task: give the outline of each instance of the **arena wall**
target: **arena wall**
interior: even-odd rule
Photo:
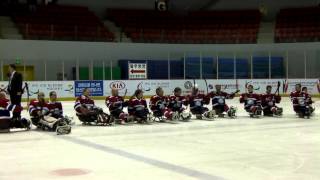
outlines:
[[[221,44],[217,45],[213,44],[156,44],[130,43],[115,43],[93,42],[78,42],[56,41],[11,40],[0,40],[0,61],[2,66],[13,63],[18,59],[20,59],[21,64],[34,66],[35,70],[35,80],[57,80],[57,73],[63,71],[66,75],[65,80],[78,80],[73,75],[74,67],[79,66],[100,66],[104,63],[107,66],[117,66],[117,61],[121,59],[157,60],[181,58],[185,56],[212,56],[245,57],[248,59],[253,56],[282,56],[288,64],[287,66],[287,76],[283,78],[320,78],[320,43],[298,43],[276,44]],[[3,72],[0,79],[5,80]]]
[[[231,93],[239,89],[240,93],[244,93],[248,84],[253,84],[256,93],[264,93],[267,85],[271,85],[273,88],[273,92],[276,92],[279,83],[279,95],[288,96],[294,89],[295,84],[299,83],[308,88],[309,93],[314,96],[318,96],[320,92],[320,81],[317,79],[273,79],[271,80],[267,79],[251,80],[253,79],[225,80],[220,80],[208,79],[206,84],[205,80],[201,79],[192,80],[188,80],[135,80],[113,81],[35,81],[27,82],[29,89],[29,98],[36,98],[38,92],[44,92],[46,97],[48,97],[50,91],[56,91],[59,97],[63,100],[74,100],[75,97],[80,95],[84,88],[90,88],[93,96],[100,99],[110,95],[112,87],[119,90],[119,94],[128,98],[133,94],[136,89],[143,89],[145,97],[149,97],[155,94],[155,89],[158,87],[162,87],[167,95],[172,94],[174,87],[180,87],[185,95],[190,94],[192,86],[196,85],[201,92],[205,93],[213,91],[216,84],[222,85],[222,90]],[[4,89],[7,86],[8,82],[4,81],[0,81],[0,88]],[[22,98],[26,99],[27,95],[26,90]]]

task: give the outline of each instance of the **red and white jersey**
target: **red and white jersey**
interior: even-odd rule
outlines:
[[[272,107],[279,103],[280,103],[281,99],[281,96],[275,94],[269,93],[271,94],[266,93],[264,94],[262,94],[261,97],[261,105],[264,107],[268,107],[268,106]]]
[[[0,119],[9,119],[10,117],[10,111],[8,109],[9,104],[9,100],[4,98],[5,99],[0,99]]]
[[[235,94],[229,94],[225,92],[221,91],[219,92],[213,92],[209,93],[209,97],[213,98],[212,99],[212,105],[215,106],[220,105],[224,105],[226,104],[225,99],[230,99],[234,98]]]
[[[77,112],[81,113],[80,109],[81,105],[82,107],[86,107],[88,110],[92,110],[95,107],[94,100],[93,100],[89,97],[84,95],[80,95],[82,96],[79,96],[76,100],[74,107],[74,108]]]
[[[33,100],[32,99],[29,105],[29,113],[31,117],[33,117],[37,116],[39,111],[42,111],[43,114],[45,114],[49,112],[49,110],[47,102],[43,101],[45,102],[40,102],[36,99]]]
[[[108,96],[105,101],[106,105],[109,109],[110,113],[112,111],[119,110],[117,109],[121,110],[123,109],[123,105],[124,101],[123,97],[119,96]]]
[[[24,109],[20,106],[16,106],[18,105],[12,104],[10,103],[9,99],[3,98],[4,99],[0,99],[0,119],[1,117],[2,116],[7,115],[9,112],[9,117],[10,115],[10,111],[15,112],[20,112]]]
[[[188,104],[186,100],[186,97],[184,96],[179,96],[171,95],[167,97],[168,103],[168,108],[172,110],[179,110],[181,109],[183,105],[187,105]]]
[[[312,100],[310,95],[307,93],[300,91],[293,91],[295,92],[291,92],[290,97],[293,104],[293,106],[303,106],[312,104]]]
[[[199,93],[195,95],[191,95],[187,96],[188,104],[189,102],[190,106],[191,109],[195,107],[203,106],[205,104],[209,104],[210,102],[210,97],[208,95],[204,95],[204,94]]]
[[[132,115],[137,111],[148,110],[147,104],[146,100],[142,98],[143,99],[139,99],[135,97],[135,98],[130,99],[129,102],[128,112],[131,116]]]
[[[166,108],[167,104],[167,97],[165,96],[161,96],[155,95],[151,97],[150,100],[149,106],[152,111],[156,110],[160,110],[158,109],[162,110]]]
[[[259,104],[260,102],[261,104],[261,95],[254,93],[243,93],[245,94],[241,94],[240,97],[240,103],[244,103],[245,107]]]
[[[61,102],[49,102],[48,105],[49,112],[53,114],[60,115],[62,116],[63,114],[63,110]]]

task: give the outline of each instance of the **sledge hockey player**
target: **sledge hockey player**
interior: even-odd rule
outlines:
[[[111,119],[115,119],[119,120],[120,125],[121,124],[125,124],[127,120],[128,116],[128,114],[124,112],[123,113],[123,108],[128,106],[128,102],[126,101],[124,101],[123,97],[119,96],[119,93],[117,89],[112,89],[111,92],[112,95],[107,97],[106,98],[105,102],[107,107],[109,108]]]
[[[71,125],[71,118],[70,120],[67,116],[63,116],[63,110],[62,103],[57,101],[57,93],[55,91],[51,91],[49,94],[49,98],[48,107],[50,116],[51,116],[57,119],[64,118],[68,125]]]
[[[62,118],[58,118],[51,116],[49,109],[48,103],[45,100],[45,96],[43,92],[39,92],[38,94],[38,98],[34,100],[31,101],[29,107],[29,113],[31,118],[32,124],[44,130],[55,131],[59,134],[69,134],[71,131],[71,126]]]
[[[110,120],[109,115],[103,112],[103,110],[95,105],[94,100],[93,101],[90,97],[90,89],[88,88],[84,88],[83,91],[82,95],[77,98],[75,103],[74,108],[78,117],[79,120],[85,125],[91,125],[91,123],[94,123],[96,125],[110,125]]]
[[[310,98],[308,97],[309,95],[302,91],[301,86],[301,84],[296,84],[295,87],[295,91],[293,92],[291,92],[290,97],[293,104],[293,108],[294,110],[300,118],[304,118],[305,117],[309,118],[311,114],[312,110],[311,111],[310,104],[313,102],[311,101],[310,103]]]
[[[177,87],[174,90],[174,94],[169,96],[168,97],[168,103],[169,101],[167,108],[174,113],[172,115],[172,120],[179,120],[181,116],[181,118],[186,121],[191,119],[191,114],[190,112],[186,112],[185,107],[184,109],[183,105],[187,106],[188,104],[185,96],[181,96],[182,91],[181,88]]]
[[[10,129],[15,128],[20,128],[28,130],[32,127],[30,127],[31,123],[30,120],[28,120],[24,118],[19,119],[15,118],[11,118],[10,113],[10,111],[14,112],[17,111],[21,111],[22,108],[12,104],[11,105],[9,101],[6,97],[5,93],[1,92],[0,93],[0,132],[10,132]]]
[[[227,113],[228,117],[235,117],[236,110],[237,109],[232,106],[229,108],[229,107],[226,103],[226,99],[233,99],[235,95],[237,92],[231,94],[221,91],[221,85],[215,85],[216,91],[211,91],[213,92],[209,93],[209,97],[213,98],[212,99],[212,110],[215,111],[215,115],[216,114],[220,117],[224,117],[224,113]]]
[[[303,87],[302,90],[305,94],[306,98],[307,96],[307,102],[309,103],[310,111],[311,116],[315,110],[315,109],[312,105],[314,102],[312,99],[311,95],[308,93],[308,91],[307,87]]]
[[[213,111],[208,111],[210,110],[206,107],[203,106],[206,105],[210,103],[210,97],[207,95],[200,93],[199,94],[199,90],[195,85],[192,89],[192,94],[188,96],[187,97],[187,102],[188,102],[190,106],[190,110],[192,114],[196,115],[197,120],[198,119],[202,119],[203,116],[209,119],[213,118],[215,114],[214,113]]]
[[[156,90],[156,95],[152,96],[150,99],[149,107],[153,113],[153,116],[161,121],[170,120],[172,120],[172,116],[173,112],[169,109],[167,108],[168,104],[168,100],[166,96],[164,96],[164,92],[162,88],[160,87],[159,86]]]
[[[49,112],[53,118],[54,117],[57,118],[57,119],[63,117],[63,111],[61,102],[57,102],[57,95],[55,91],[51,91],[49,94],[49,101],[48,106]]]
[[[250,117],[260,117],[262,113],[261,98],[261,96],[260,95],[253,92],[253,85],[248,85],[247,90],[249,92],[242,94],[241,93],[240,99],[240,103],[244,103],[244,107],[247,112],[249,113]]]
[[[283,111],[284,110],[276,105],[277,104],[279,104],[281,100],[281,96],[277,95],[273,93],[272,92],[272,87],[273,86],[269,85],[267,86],[266,87],[266,93],[261,95],[261,102],[264,116],[281,116]]]
[[[144,123],[148,122],[148,117],[149,113],[150,113],[148,109],[146,100],[143,97],[143,92],[141,89],[137,89],[134,94],[130,99],[128,105],[128,112],[131,118],[139,123]]]

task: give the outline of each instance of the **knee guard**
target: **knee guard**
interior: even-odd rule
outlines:
[[[262,114],[262,110],[261,106],[257,106],[256,108],[255,115],[261,116],[260,115]]]
[[[186,121],[190,120],[192,116],[191,113],[184,111],[180,114],[182,120],[185,121]]]
[[[282,116],[283,110],[283,108],[278,107],[277,109],[276,107],[276,111],[273,113],[277,116]]]
[[[97,119],[97,115],[91,114],[85,115],[81,115],[79,114],[77,115],[79,120],[84,123],[88,123],[95,122]]]
[[[177,112],[173,112],[171,116],[171,120],[176,121],[180,120],[180,116],[179,112],[175,111]]]
[[[110,123],[110,116],[102,111],[100,111],[101,112],[97,115],[97,119],[96,123],[98,124],[107,125]]]
[[[38,117],[32,117],[31,120],[32,124],[36,126],[40,125],[39,124],[40,118]]]
[[[205,117],[210,119],[214,118],[215,112],[214,110],[210,111],[206,111],[204,114]]]
[[[57,135],[70,134],[71,132],[71,126],[69,125],[65,125],[61,126],[57,126],[56,131]]]
[[[55,131],[57,127],[59,124],[59,120],[53,117],[48,116],[44,116],[46,117],[40,119],[39,122],[39,126],[41,126],[43,130],[46,130]]]
[[[63,117],[63,118],[58,119],[56,126],[56,131],[57,135],[60,135],[67,134],[71,133],[71,126],[68,119]]]
[[[311,106],[310,107],[310,114],[314,114],[313,113],[315,110],[315,108]]]
[[[236,113],[237,109],[235,107],[231,106],[227,112],[229,118],[230,116],[232,118],[236,116]]]
[[[305,108],[304,115],[306,116],[310,116],[311,114],[311,110],[310,106],[306,106]]]
[[[73,117],[65,116],[63,117],[62,117],[67,124],[69,125],[73,125],[76,123],[73,121]]]
[[[31,121],[29,119],[23,118],[20,119],[19,117],[18,119],[15,119],[11,120],[16,122],[13,122],[14,126],[13,128],[23,128],[28,130],[31,129]]]
[[[249,111],[250,117],[260,117],[262,113],[262,107],[260,106],[252,106],[250,109],[250,113]]]

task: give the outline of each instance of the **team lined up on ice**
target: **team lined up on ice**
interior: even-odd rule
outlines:
[[[31,100],[29,106],[28,111],[30,116],[30,120],[26,118],[16,119],[10,117],[10,110],[13,113],[20,112],[24,109],[21,106],[13,105],[10,102],[6,97],[5,93],[3,92],[0,93],[0,119],[2,120],[0,124],[1,125],[0,129],[4,130],[8,130],[14,128],[21,128],[29,130],[31,127],[31,123],[39,128],[44,130],[57,131],[58,134],[67,134],[71,132],[71,122],[69,118],[63,116],[62,106],[61,102],[57,101],[57,93],[53,91],[49,93],[50,98],[49,102],[46,102],[44,93],[39,91],[37,99]]]
[[[226,93],[221,90],[221,85],[215,85],[216,90],[207,94],[203,94],[199,92],[198,88],[193,87],[191,95],[183,96],[180,87],[175,88],[172,95],[165,96],[162,87],[156,88],[156,95],[151,97],[149,106],[143,96],[143,90],[137,89],[132,97],[128,100],[124,100],[124,97],[118,95],[118,90],[112,89],[112,95],[106,98],[106,105],[109,110],[110,114],[105,113],[101,107],[97,107],[91,98],[89,89],[84,89],[83,94],[77,98],[74,107],[79,120],[85,124],[109,125],[115,122],[122,124],[133,122],[144,123],[153,120],[163,121],[172,120],[189,120],[193,114],[198,119],[207,118],[222,117],[226,116],[235,118],[236,110],[233,106],[228,106],[225,100],[234,98],[236,93]],[[57,130],[58,127],[62,134],[71,132],[71,120],[67,117],[63,116],[63,108],[61,103],[57,101],[57,94],[53,90],[49,95],[49,102],[46,102],[45,97],[43,92],[38,93],[38,98],[31,101],[29,107],[29,114],[33,125],[46,130]],[[255,93],[252,85],[247,86],[247,92],[240,95],[240,103],[244,103],[244,109],[249,113],[250,117],[257,117],[262,115],[269,116],[282,116],[282,108],[277,106],[281,100],[280,96],[272,92],[272,87],[267,85],[266,93],[262,94]],[[308,93],[306,88],[301,88],[301,84],[297,84],[295,91],[291,93],[290,97],[293,103],[293,108],[297,115],[302,118],[311,116],[314,110],[311,97]],[[22,108],[13,107],[2,92],[0,95],[0,114],[2,119],[10,117],[9,111],[22,111]],[[18,124],[9,126],[18,128],[25,127],[29,127],[31,122],[24,118]],[[212,103],[212,109],[205,107],[210,103],[210,99]],[[128,113],[124,112],[124,107],[128,107]],[[190,112],[186,110],[190,107]]]
[[[233,106],[229,107],[226,103],[225,99],[232,99],[238,91],[234,93],[226,93],[221,90],[221,85],[215,85],[216,90],[207,94],[203,94],[199,92],[198,88],[193,87],[192,94],[186,96],[182,96],[181,88],[175,88],[173,94],[166,97],[162,88],[160,87],[156,89],[156,94],[151,97],[149,106],[143,96],[143,92],[141,89],[137,89],[132,97],[126,102],[123,97],[118,95],[118,90],[112,89],[112,95],[106,98],[106,106],[109,108],[110,116],[103,112],[101,108],[95,106],[94,101],[90,97],[90,93],[89,89],[85,89],[82,96],[78,97],[74,107],[80,120],[85,124],[89,124],[94,123],[107,125],[116,122],[123,124],[130,122],[135,122],[142,123],[152,121],[189,120],[193,114],[198,119],[206,118],[223,117],[226,115],[231,118],[236,116],[236,110]],[[277,106],[281,100],[280,96],[272,92],[272,87],[267,85],[266,92],[267,93],[261,94],[254,93],[253,86],[249,85],[246,93],[241,94],[239,102],[244,104],[244,109],[249,113],[250,117],[257,117],[262,115],[269,116],[282,116],[282,108]],[[301,84],[296,84],[296,90],[290,94],[294,110],[299,117],[309,117],[313,112],[312,101],[311,97],[307,92],[306,88],[301,89]],[[210,103],[210,99],[212,103],[212,109],[205,107]],[[128,107],[128,114],[123,111],[124,107]],[[186,110],[190,107],[190,112]]]

